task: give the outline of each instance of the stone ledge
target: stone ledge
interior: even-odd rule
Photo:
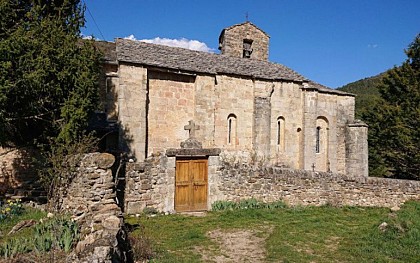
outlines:
[[[182,149],[170,149],[166,150],[166,154],[169,158],[174,156],[179,157],[183,157],[206,156],[217,156],[221,153],[221,149],[219,148],[195,149],[186,148]]]

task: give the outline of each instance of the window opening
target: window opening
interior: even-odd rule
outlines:
[[[316,153],[320,153],[320,133],[321,127],[317,127],[316,134]]]
[[[253,51],[252,46],[252,44],[253,40],[248,39],[244,39],[243,42],[243,58],[250,58]]]
[[[227,119],[228,131],[227,137],[227,141],[229,145],[235,145],[236,143],[236,117],[234,114],[230,114]]]
[[[232,130],[232,118],[229,118],[228,123],[228,143],[231,144]]]

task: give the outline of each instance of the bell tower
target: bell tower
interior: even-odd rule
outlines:
[[[263,60],[267,61],[268,59],[269,36],[263,31],[250,22],[246,22],[241,24],[234,25],[230,27],[223,29],[219,37],[219,49],[222,55],[252,59]]]

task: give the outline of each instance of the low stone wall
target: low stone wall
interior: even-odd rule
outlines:
[[[168,200],[175,190],[174,183],[175,185],[174,177],[170,178],[169,173],[175,173],[175,157],[170,160],[165,155],[148,157],[143,163],[126,163],[126,180],[124,204],[126,214],[137,214],[142,212],[145,207],[154,208],[159,211],[169,211],[166,208]]]
[[[420,181],[414,181],[346,175],[290,169],[270,166],[264,167],[256,165],[249,165],[238,162],[230,163],[225,161],[221,162],[219,156],[209,156],[208,161],[208,209],[214,201],[237,201],[243,199],[254,198],[268,202],[282,200],[291,205],[322,205],[329,204],[334,205],[369,206],[390,207],[399,206],[406,201],[412,199],[420,200]],[[144,163],[126,163],[125,214],[134,214],[141,213],[145,207],[154,208],[159,211],[174,213],[175,169],[176,157],[161,155],[147,158]]]
[[[267,201],[283,200],[290,205],[323,205],[328,204],[335,205],[368,206],[390,207],[399,206],[406,201],[411,199],[420,200],[420,181],[401,180],[360,176],[349,176],[337,174],[288,169],[273,167],[267,167],[261,168],[245,165],[234,165],[224,164],[219,170],[220,181],[218,194],[220,200],[228,200],[235,201],[243,199],[252,198]]]
[[[62,201],[62,212],[70,213],[73,219],[78,222],[81,227],[81,238],[77,245],[75,250],[68,258],[67,262],[126,262],[125,247],[125,233],[123,229],[123,219],[121,210],[115,202],[116,195],[111,167],[115,160],[113,155],[105,153],[94,153],[84,156],[78,168],[77,173],[68,189],[66,194]]]

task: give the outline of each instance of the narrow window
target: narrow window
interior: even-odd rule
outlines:
[[[277,149],[280,151],[284,151],[285,149],[285,127],[285,120],[283,116],[277,118],[277,124],[276,139],[277,137],[276,143],[278,147]]]
[[[231,144],[232,134],[232,120],[233,119],[229,118],[228,123],[228,143]]]
[[[227,132],[228,130],[227,139],[228,145],[235,145],[236,143],[236,117],[234,114],[230,114],[227,119]]]
[[[320,153],[320,133],[321,127],[317,127],[316,134],[316,153]]]

